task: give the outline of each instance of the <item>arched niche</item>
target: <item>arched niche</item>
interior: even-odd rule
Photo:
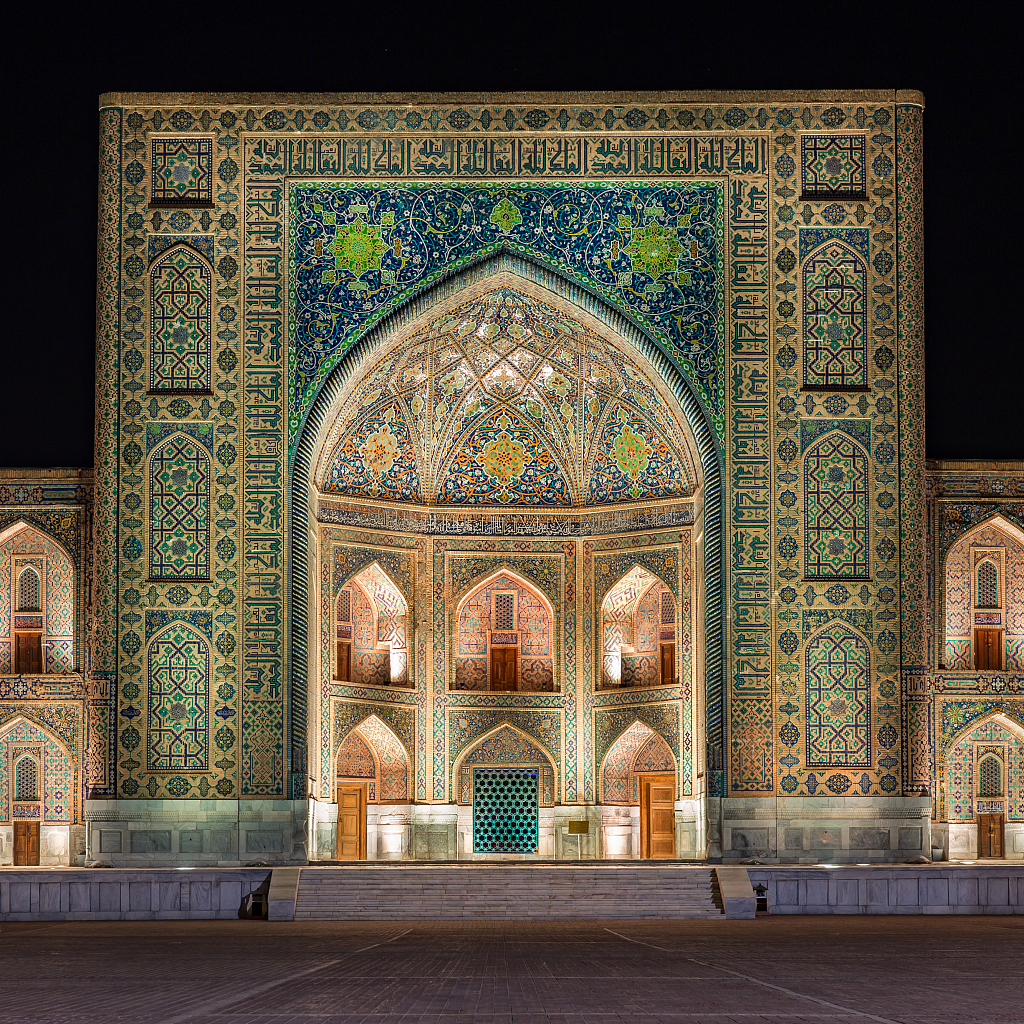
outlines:
[[[79,820],[77,782],[79,776],[75,758],[66,745],[45,726],[22,715],[17,715],[0,726],[0,822],[9,822],[19,817],[38,820],[45,824],[71,824]],[[29,758],[38,770],[36,800],[17,801],[16,768],[25,758]]]
[[[311,642],[311,624],[320,613],[316,593],[321,584],[318,572],[324,554],[317,550],[316,520],[326,459],[334,450],[331,428],[368,362],[395,349],[430,319],[472,297],[504,284],[533,290],[547,301],[596,326],[633,358],[645,358],[665,395],[665,403],[678,412],[697,489],[694,508],[698,521],[698,557],[705,567],[698,577],[708,593],[697,602],[702,619],[705,726],[711,768],[721,767],[724,709],[722,675],[723,603],[721,454],[706,411],[675,364],[626,317],[584,289],[521,256],[500,252],[458,272],[424,291],[381,321],[356,342],[326,378],[303,419],[291,461],[291,585],[292,744],[305,744],[307,655]],[[413,452],[403,466],[416,464],[418,472],[430,469],[429,460]],[[391,450],[391,441],[383,439],[384,449]]]
[[[408,803],[411,792],[411,765],[404,747],[392,730],[377,716],[371,715],[349,731],[339,744],[335,757],[336,779],[338,783],[347,782],[365,783],[367,787],[367,802],[373,804]]]
[[[940,635],[939,666],[951,671],[1024,671],[1024,530],[998,514],[967,529],[950,545],[940,562],[939,611]]]
[[[604,689],[622,687],[647,687],[659,685],[673,685],[679,680],[678,649],[680,641],[688,645],[688,636],[680,635],[679,610],[671,589],[662,579],[640,564],[634,564],[606,592],[598,610],[595,632],[598,643],[598,687]]]
[[[455,759],[452,772],[452,791],[458,804],[473,804],[473,767],[535,767],[539,770],[538,789],[540,806],[551,806],[557,801],[558,780],[557,762],[541,743],[510,723],[504,722],[471,741]]]
[[[509,568],[503,567],[475,583],[458,601],[453,615],[451,680],[453,690],[493,690],[501,688],[498,677],[506,668],[504,662],[510,662],[516,684],[512,689],[530,692],[550,692],[559,689],[560,667],[555,665],[555,629],[557,620],[554,607],[541,590]],[[504,661],[500,668],[495,666],[498,659]]]
[[[370,686],[406,686],[411,682],[408,602],[400,589],[378,562],[372,562],[357,571],[335,589],[332,602],[335,643],[332,677],[337,681]]]
[[[22,661],[26,641],[31,645],[34,668],[26,671],[47,675],[67,674],[76,671],[76,610],[79,581],[74,561],[64,545],[42,530],[25,522],[16,522],[0,533],[0,674],[26,674],[24,666],[19,670],[18,642],[22,641]],[[19,599],[24,589],[31,589],[37,596],[37,609],[21,608]],[[31,587],[23,589],[23,585],[31,579]]]
[[[600,766],[599,783],[600,803],[608,805],[638,805],[640,801],[638,789],[638,776],[645,774],[677,773],[677,762],[667,742],[662,736],[645,723],[636,720],[624,730],[611,745]]]

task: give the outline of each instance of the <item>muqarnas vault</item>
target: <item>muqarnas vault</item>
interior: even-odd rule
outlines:
[[[0,483],[0,832],[2,861],[99,864],[296,862],[334,859],[639,858],[872,861],[944,855],[1024,857],[1024,467],[1020,464],[925,464],[923,411],[922,96],[912,91],[835,93],[398,97],[113,94],[101,98],[95,470],[8,473]]]

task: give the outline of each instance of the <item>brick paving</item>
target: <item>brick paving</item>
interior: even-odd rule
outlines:
[[[486,1024],[728,1024],[889,1021],[904,1024],[1012,1024],[1024,1023],[1024,920],[999,917],[763,917],[753,921],[290,923],[211,921],[8,923],[0,927],[0,1019],[6,1024],[42,1021],[60,1024]]]

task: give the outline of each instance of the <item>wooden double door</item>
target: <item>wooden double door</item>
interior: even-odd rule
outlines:
[[[974,632],[974,652],[975,670],[984,670],[1001,671],[1003,667],[1002,659],[1003,639],[1003,633],[1001,629],[994,629],[976,628]]]
[[[673,774],[639,775],[641,822],[641,857],[647,859],[671,859],[675,857],[675,778]]]
[[[1000,859],[1005,856],[1005,850],[1004,827],[1005,821],[1003,814],[977,814],[978,834],[978,858],[991,858]]]
[[[336,856],[338,860],[361,860],[366,858],[366,784],[338,784],[338,814]]]
[[[37,632],[15,633],[15,670],[17,674],[42,674],[42,634]]]
[[[32,866],[40,864],[40,823],[35,821],[14,821],[14,865]]]
[[[518,648],[513,646],[496,646],[491,648],[490,667],[490,691],[514,691],[518,690],[517,658]]]

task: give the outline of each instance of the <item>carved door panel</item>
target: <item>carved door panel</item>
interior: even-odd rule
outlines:
[[[675,682],[675,643],[666,643],[661,645],[661,659],[660,680],[662,685],[669,685]]]
[[[974,648],[975,652],[975,670],[991,670],[998,671],[1002,669],[1002,629],[984,629],[976,628]]]
[[[365,859],[366,819],[366,789],[364,785],[338,785],[338,796],[337,857],[340,860],[358,860]]]
[[[515,691],[517,687],[517,648],[509,646],[510,647],[491,647],[491,681],[490,690],[495,691]]]
[[[352,681],[351,666],[351,655],[352,647],[351,643],[338,641],[337,646],[337,664],[336,679],[340,681]]]
[[[978,826],[978,858],[992,858],[1001,859],[1004,855],[1004,816],[1000,814],[979,814],[977,818]]]
[[[17,633],[16,638],[16,673],[21,674],[42,674],[41,646],[42,637],[40,633]]]
[[[16,821],[14,825],[14,865],[36,866],[40,863],[39,854],[40,826],[38,822]]]
[[[674,774],[646,775],[640,777],[641,813],[641,857],[654,859],[670,859],[675,857],[675,821],[674,817],[675,783]]]

